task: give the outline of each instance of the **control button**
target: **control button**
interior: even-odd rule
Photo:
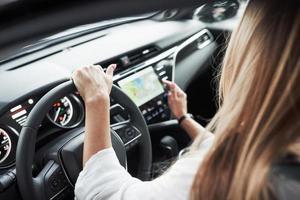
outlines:
[[[135,131],[133,129],[129,128],[125,130],[126,137],[129,139],[132,139],[134,137],[135,133]]]
[[[145,109],[146,110],[142,110],[142,114],[144,115],[147,114],[147,110]]]
[[[156,111],[154,112],[153,112],[152,116],[155,117],[159,115],[159,113],[160,112]]]
[[[161,65],[156,67],[156,71],[160,71],[160,70],[164,69],[164,65]]]
[[[161,106],[159,109],[159,113],[165,112],[164,111],[164,110]]]
[[[152,116],[150,115],[146,117],[147,122],[148,121],[152,120]]]
[[[113,119],[116,120],[114,121],[118,123],[124,121],[126,120],[120,115],[120,114],[118,114],[114,116],[113,115]]]
[[[150,111],[154,110],[154,107],[149,107],[148,110],[148,112],[152,112]]]
[[[157,100],[157,105],[162,105],[163,102],[160,100],[158,102]]]
[[[203,38],[204,42],[205,41],[209,39],[209,37],[206,33]]]
[[[57,180],[54,179],[50,184],[51,184],[53,190],[56,191],[57,187],[58,189],[58,184]]]
[[[69,184],[68,183],[68,182],[65,177],[62,171],[60,170],[58,171],[57,171],[50,176],[49,180],[50,188],[52,191],[52,192],[56,193],[62,189]]]
[[[160,77],[166,74],[166,71],[163,71],[159,73],[159,75]]]

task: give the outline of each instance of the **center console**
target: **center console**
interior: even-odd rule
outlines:
[[[162,122],[169,120],[171,116],[167,101],[167,92],[162,82],[164,80],[174,81],[175,73],[175,63],[181,59],[192,51],[201,50],[205,47],[213,42],[213,35],[206,29],[204,29],[189,38],[181,44],[166,51],[134,67],[132,67],[125,71],[119,73],[114,76],[114,83],[120,87],[136,104],[140,109],[148,125],[151,124]],[[193,71],[196,74],[196,70],[182,70],[178,75],[182,77],[189,77]],[[184,78],[181,79],[186,82]]]
[[[114,77],[114,83],[120,87],[135,103],[140,109],[147,123],[147,124],[151,124],[169,120],[171,116],[167,100],[167,92],[162,81],[164,80],[168,80],[172,81],[174,76],[173,59],[172,54],[165,52],[166,54],[159,57],[152,61],[132,69],[129,71],[119,74]]]

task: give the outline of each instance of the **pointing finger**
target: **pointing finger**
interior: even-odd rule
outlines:
[[[113,76],[113,73],[117,66],[116,64],[113,64],[109,65],[109,66],[106,71],[106,74],[110,76]]]

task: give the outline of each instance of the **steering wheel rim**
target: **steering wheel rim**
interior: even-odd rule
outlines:
[[[40,194],[43,183],[43,177],[32,177],[32,169],[35,153],[35,145],[39,127],[51,106],[55,100],[76,91],[76,88],[73,82],[69,80],[57,86],[44,95],[33,108],[30,113],[25,124],[22,129],[20,135],[17,147],[16,156],[16,162],[17,180],[20,192],[23,199],[29,199],[33,200],[44,199],[48,199],[48,197]],[[145,121],[142,114],[136,105],[125,93],[120,90],[117,86],[113,85],[111,95],[114,100],[126,108],[133,124],[142,134],[139,140],[139,160],[138,173],[137,177],[142,180],[149,180],[152,160],[152,152],[150,135]],[[59,163],[60,166],[63,163]]]

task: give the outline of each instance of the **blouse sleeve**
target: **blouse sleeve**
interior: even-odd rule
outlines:
[[[80,200],[136,200],[141,199],[145,200],[156,199],[170,199],[174,200],[181,199],[188,199],[190,190],[194,177],[203,158],[211,146],[212,146],[214,137],[210,136],[200,145],[200,149],[180,159],[161,176],[151,181],[143,182],[138,179],[133,177],[120,165],[114,150],[110,148],[100,151],[90,158],[78,178],[75,187],[75,199]]]

